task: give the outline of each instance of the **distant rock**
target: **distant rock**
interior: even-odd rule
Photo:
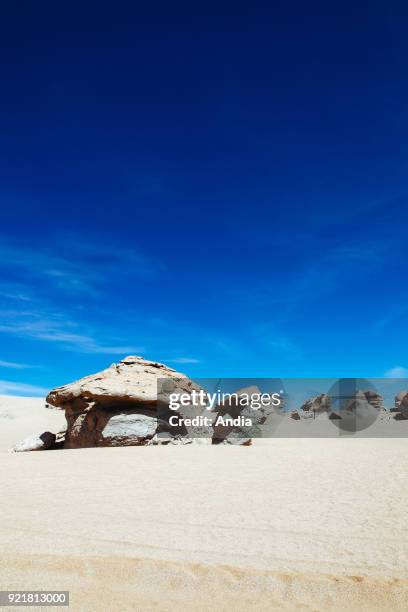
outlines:
[[[403,391],[399,393],[398,393],[396,397],[395,398],[395,408],[400,409],[398,410],[404,409],[408,409],[408,391]]]
[[[381,395],[375,391],[371,390],[357,390],[349,395],[332,397],[332,408],[330,412],[336,413],[342,419],[333,419],[336,426],[340,429],[351,433],[355,433],[368,428],[379,418],[382,413],[383,407],[383,399]]]
[[[405,398],[408,394],[408,391],[402,390],[404,391],[399,392],[395,397],[395,407],[398,408],[405,399]]]
[[[373,390],[356,390],[350,397],[337,395],[338,389],[336,394],[322,394],[305,401],[300,410],[301,415],[313,414],[313,416],[324,413],[327,413],[329,419],[341,429],[349,431],[357,431],[366,428],[376,420],[381,412],[384,408],[382,395]]]
[[[56,440],[56,435],[52,433],[47,431],[39,435],[34,435],[27,438],[17,444],[13,447],[14,452],[23,452],[30,451],[47,450],[53,448],[55,444]]]
[[[306,412],[310,412],[314,414],[318,414],[330,411],[330,399],[329,395],[325,394],[321,394],[310,399],[304,402],[300,409],[301,410]]]
[[[241,402],[242,398],[257,398],[261,393],[259,388],[255,385],[239,389],[231,393],[231,397],[217,406],[214,410],[215,415],[214,422],[213,444],[225,443],[239,445],[250,445],[252,437],[261,437],[261,428],[270,416],[276,414],[276,409],[272,403],[272,398],[267,398],[263,405],[255,410],[250,406],[244,405]],[[231,424],[231,420],[240,421],[240,424]]]
[[[290,418],[294,419],[295,420],[300,420],[301,418],[298,412],[299,411],[292,411],[290,414]]]
[[[367,391],[363,391],[363,393],[368,403],[372,406],[379,411],[384,409],[384,403],[382,395],[375,391],[371,390],[365,390]]]
[[[395,400],[395,408],[391,408],[392,412],[396,412],[395,419],[400,420],[404,420],[408,419],[408,391],[402,391],[396,395]]]
[[[348,399],[344,398],[344,402],[341,406],[341,409],[353,412],[369,408],[369,407],[373,408],[379,412],[383,407],[383,399],[381,395],[377,393],[370,390],[366,391],[361,390],[357,390],[353,396]]]

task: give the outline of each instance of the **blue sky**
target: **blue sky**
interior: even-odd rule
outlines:
[[[408,87],[407,6],[403,2],[304,3],[196,4],[186,3],[84,3],[25,3],[3,7],[0,28],[2,67],[0,106],[0,393],[36,394],[102,368],[130,353],[162,361],[195,377],[382,376],[388,373],[408,375],[407,199]]]

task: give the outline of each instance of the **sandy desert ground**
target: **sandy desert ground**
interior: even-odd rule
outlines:
[[[66,427],[66,423],[63,411],[45,408],[45,402],[44,398],[14,397],[0,396],[0,452],[9,450],[19,441],[36,433],[40,434],[47,430],[55,432],[62,430]]]
[[[61,412],[43,409],[44,401],[24,398],[0,398],[0,551],[0,589],[70,590],[72,610],[195,610],[408,610],[408,529],[406,519],[408,492],[408,446],[406,438],[280,438],[258,441],[251,447],[215,446],[177,446],[59,450],[17,454],[7,451],[13,443],[36,431],[61,429],[65,421]],[[292,432],[298,423],[285,426]]]

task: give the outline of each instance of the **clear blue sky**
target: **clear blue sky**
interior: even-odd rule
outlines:
[[[37,393],[104,367],[130,353],[167,362],[193,376],[382,376],[390,370],[408,368],[407,200],[408,102],[408,11],[406,2],[214,3],[82,2],[3,3],[0,24],[1,71],[0,92],[0,301],[0,393]]]

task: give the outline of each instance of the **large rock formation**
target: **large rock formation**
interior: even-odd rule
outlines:
[[[183,374],[163,364],[146,360],[141,357],[129,356],[103,371],[55,389],[48,394],[47,401],[51,406],[64,409],[67,422],[67,429],[64,448],[77,448],[82,447],[143,445],[149,443],[161,436],[174,440],[179,438],[194,437],[194,429],[189,429],[183,426],[175,427],[170,426],[168,420],[170,413],[165,407],[158,410],[158,382],[170,382],[170,391],[176,393],[190,393],[194,389],[198,391],[199,387]],[[212,432],[207,432],[209,438]]]

